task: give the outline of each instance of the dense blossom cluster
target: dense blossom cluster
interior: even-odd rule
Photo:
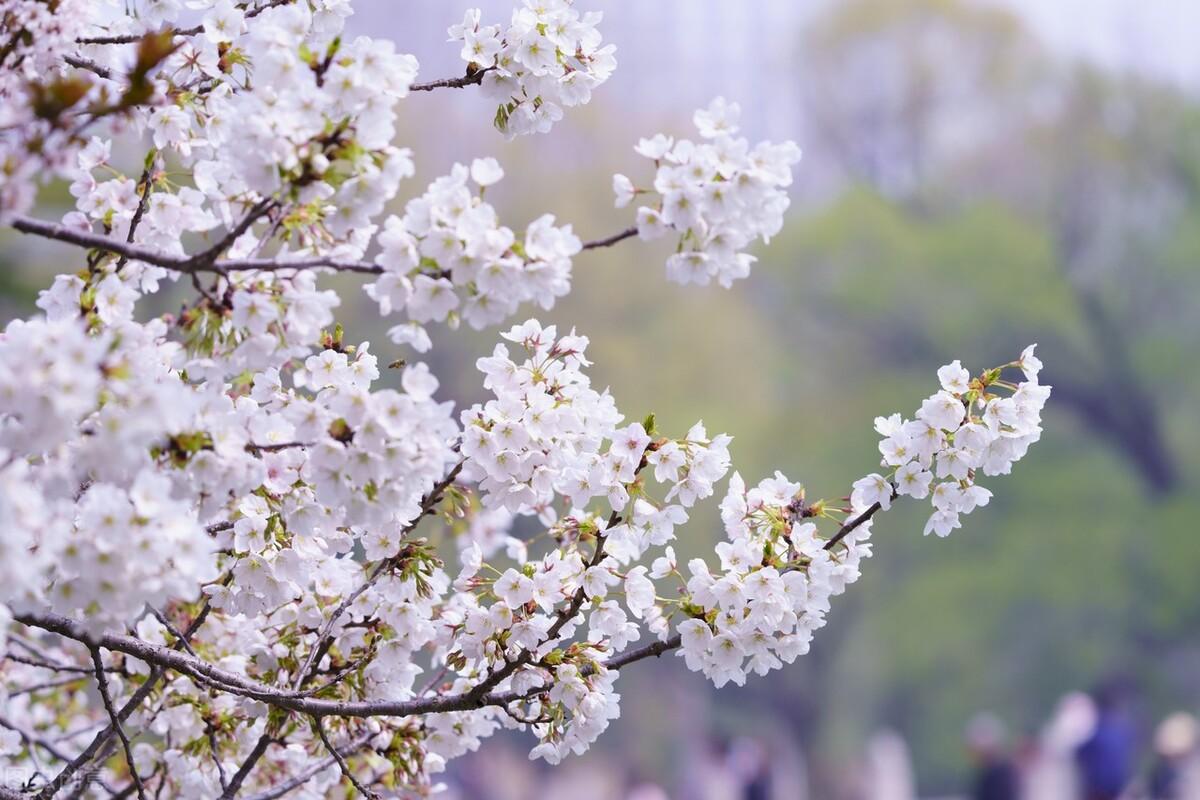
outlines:
[[[884,438],[880,445],[883,466],[892,468],[888,478],[874,472],[855,483],[852,498],[860,508],[876,502],[886,509],[896,494],[921,499],[929,497],[935,510],[924,529],[926,534],[933,532],[943,537],[960,525],[960,516],[989,503],[992,492],[975,483],[977,471],[989,476],[1008,474],[1013,466],[1041,436],[1041,412],[1052,388],[1038,383],[1041,364],[1031,345],[1012,366],[1021,368],[1025,380],[1015,385],[1001,380],[1002,367],[988,372],[976,380],[957,360],[937,370],[942,389],[924,401],[913,420],[905,420],[898,414],[875,419],[875,428]],[[997,396],[988,390],[1011,390],[1008,397]]]
[[[657,239],[672,231],[678,235],[677,249],[667,260],[667,276],[676,283],[707,285],[714,280],[725,287],[748,275],[755,258],[744,250],[757,238],[767,241],[780,230],[789,201],[785,188],[792,183],[791,166],[800,160],[800,149],[791,141],[780,144],[763,142],[751,148],[747,139],[735,137],[741,108],[718,97],[705,109],[696,112],[693,120],[703,140],[674,139],[662,134],[640,141],[635,151],[656,163],[653,189],[637,188],[629,178],[619,173],[612,179],[618,209],[641,195],[654,196],[654,204],[637,208],[637,230],[642,239]]]
[[[87,255],[38,296],[39,316],[6,325],[0,344],[0,796],[55,795],[86,777],[103,796],[240,797],[431,796],[446,765],[504,726],[532,733],[531,755],[553,762],[586,749],[620,713],[617,677],[625,666],[672,650],[719,685],[776,669],[805,652],[836,596],[859,577],[875,514],[900,496],[931,497],[935,512],[926,530],[942,535],[991,496],[975,478],[1006,473],[1038,437],[1047,394],[1032,347],[1007,366],[972,376],[954,361],[913,419],[877,419],[885,470],[855,483],[847,506],[815,500],[780,473],[751,488],[734,472],[720,506],[727,536],[711,558],[678,563],[675,538],[695,505],[715,495],[731,467],[730,436],[627,419],[609,391],[592,387],[587,337],[532,320],[511,327],[478,366],[487,400],[456,408],[427,365],[384,358],[367,343],[349,344],[335,316],[342,299],[320,281],[330,271],[370,275],[365,289],[384,315],[405,313],[391,340],[428,350],[430,321],[487,328],[532,303],[546,309],[569,290],[573,257],[632,237],[632,231],[586,244],[548,213],[515,234],[483,196],[504,174],[492,158],[457,166],[376,227],[413,167],[410,152],[392,142],[399,103],[411,90],[477,84],[502,96],[498,124],[511,135],[543,130],[609,76],[614,60],[596,30],[599,14],[577,12],[567,0],[526,0],[506,30],[481,24],[478,11],[450,31],[472,68],[467,77],[416,84],[417,62],[384,40],[341,38],[349,0],[132,0],[128,3],[15,0],[0,12],[18,34],[0,50],[0,216],[16,229],[84,247]],[[778,231],[797,149],[735,139],[737,107],[719,100],[695,117],[703,141],[644,139],[637,150],[656,162],[655,201],[637,211],[641,235],[679,234],[667,272],[676,281],[727,284],[749,272],[748,245]],[[59,225],[24,216],[44,175],[67,177],[75,206]],[[155,317],[144,298],[170,287],[173,312]],[[644,192],[618,176],[620,204]],[[132,170],[122,154],[142,146]]]
[[[720,507],[729,540],[716,546],[721,568],[715,572],[703,559],[693,559],[688,565],[686,597],[691,618],[681,623],[682,653],[690,668],[702,671],[719,686],[731,681],[741,685],[750,671],[763,675],[807,652],[814,632],[824,625],[831,598],[859,577],[859,562],[870,555],[869,520],[843,541],[841,553],[825,548],[826,540],[819,537],[816,523],[803,519],[803,489],[779,473],[748,490],[739,474],[735,473]]]
[[[495,159],[475,159],[470,168],[456,163],[450,174],[434,181],[423,195],[408,202],[404,217],[388,216],[378,240],[380,252],[375,260],[385,273],[366,287],[369,295],[379,303],[382,314],[405,310],[411,322],[394,327],[389,334],[394,342],[411,344],[420,351],[429,349],[429,338],[421,322],[465,319],[476,330],[510,317],[522,302],[534,302],[547,310],[570,289],[571,258],[582,248],[570,225],[554,227],[554,216],[547,213],[530,224],[519,242],[511,229],[500,225],[494,208],[482,199],[483,190],[499,181],[504,173]],[[470,184],[478,186],[478,196]]]
[[[485,385],[496,398],[463,412],[463,452],[466,457],[465,477],[478,481],[484,506],[504,508],[515,514],[538,513],[547,525],[556,521],[553,503],[557,495],[569,501],[569,507],[583,510],[594,497],[605,497],[614,511],[620,512],[632,499],[625,485],[632,483],[652,438],[640,422],[617,428],[622,419],[610,394],[595,391],[580,368],[588,364],[585,355],[588,339],[573,333],[559,338],[555,326],[543,327],[534,319],[505,333],[505,338],[520,345],[527,358],[519,364],[510,359],[507,346],[498,344],[491,357],[479,359],[478,367],[486,374]],[[723,476],[729,465],[727,436],[709,439],[699,424],[682,441],[662,441],[647,457],[657,480],[671,484],[665,500],[677,499],[685,507],[713,493],[713,482]],[[607,439],[608,451],[600,453]]]
[[[481,24],[482,12],[478,9],[468,9],[461,24],[452,25],[448,31],[451,41],[462,43],[461,57],[472,71],[483,71],[482,85],[485,95],[499,103],[494,121],[496,128],[511,138],[518,135],[547,132],[563,115],[563,108],[577,106],[588,102],[594,89],[607,80],[616,67],[613,45],[603,45],[597,26],[603,17],[599,11],[581,14],[573,8],[572,0],[524,0],[523,7],[514,10],[509,27]]]

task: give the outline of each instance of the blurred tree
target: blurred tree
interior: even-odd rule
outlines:
[[[887,194],[913,199],[925,184],[928,172],[984,135],[994,135],[1017,119],[1016,111],[1029,102],[1028,89],[1035,76],[1045,72],[1044,58],[1025,33],[1019,21],[1007,11],[961,0],[850,0],[837,4],[808,30],[801,44],[800,84],[824,156],[835,158],[847,180],[869,183]]]
[[[1172,268],[1158,248],[1197,205],[1196,111],[1184,95],[1132,79],[1115,79],[1091,70],[1051,69],[1019,23],[1005,12],[955,0],[854,0],[836,7],[805,39],[807,83],[823,146],[842,163],[850,182],[868,185],[894,203],[898,214],[912,222],[956,213],[983,202],[999,202],[1047,233],[1052,249],[1052,267],[1066,279],[1052,282],[1065,291],[1050,305],[1074,317],[1072,341],[1054,372],[1062,401],[1135,462],[1148,489],[1157,496],[1179,487],[1178,469],[1165,437],[1152,377],[1137,367],[1134,353],[1160,341],[1162,320],[1194,318],[1197,272]],[[857,257],[852,242],[832,242],[840,262]],[[909,345],[910,355],[924,360],[949,350]],[[1036,283],[1028,282],[1021,296],[1025,302]]]
[[[793,692],[761,699],[764,705],[782,705],[808,742],[842,754],[865,734],[862,721],[885,718],[911,735],[925,789],[953,787],[964,763],[961,739],[964,721],[983,704],[1002,709],[1014,724],[1033,731],[1058,694],[1118,671],[1136,676],[1152,706],[1198,696],[1200,604],[1184,575],[1200,553],[1189,518],[1200,511],[1195,498],[1200,377],[1189,365],[1200,337],[1200,106],[1185,93],[1127,76],[1056,64],[1043,55],[1017,22],[1001,11],[955,0],[854,0],[839,4],[804,37],[800,89],[818,126],[816,162],[838,159],[844,178],[841,189],[763,254],[772,280],[757,283],[759,307],[791,315],[794,347],[833,339],[865,356],[875,370],[948,359],[952,352],[973,352],[984,362],[1028,338],[1040,340],[1061,415],[1046,444],[1055,454],[1000,491],[1001,517],[935,554],[920,553],[918,542],[880,537],[878,547],[890,567],[859,602],[838,608],[838,623],[792,676]],[[1049,526],[1043,512],[1051,508],[1078,510]],[[818,796],[835,796],[829,770]],[[841,382],[852,366],[835,365]]]

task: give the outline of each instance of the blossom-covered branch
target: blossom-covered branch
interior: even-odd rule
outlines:
[[[44,238],[116,255],[126,260],[135,260],[181,273],[208,272],[224,275],[241,271],[255,271],[270,272],[324,268],[335,271],[368,274],[382,274],[386,268],[376,263],[357,261],[346,261],[322,257],[225,259],[173,255],[94,233],[89,229],[77,229],[19,214],[10,216],[8,223],[14,230]],[[637,235],[637,228],[629,228],[610,236],[581,243],[580,250],[586,250],[609,247]]]
[[[89,780],[113,796],[220,797],[427,796],[446,765],[505,726],[529,733],[532,755],[553,762],[586,749],[619,713],[618,673],[669,652],[719,685],[769,673],[805,653],[838,596],[858,579],[878,514],[908,497],[932,502],[926,533],[945,536],[992,496],[982,479],[1006,473],[1037,439],[1048,394],[1032,346],[1010,363],[972,374],[955,361],[938,370],[939,387],[912,417],[878,417],[882,468],[854,483],[844,500],[820,500],[780,473],[750,487],[732,467],[731,436],[621,411],[614,394],[591,385],[588,337],[516,314],[531,306],[548,310],[570,290],[574,258],[582,251],[668,235],[676,242],[665,271],[673,282],[729,285],[750,275],[752,246],[780,230],[799,148],[737,136],[738,105],[719,98],[693,116],[699,140],[656,134],[634,148],[654,165],[648,183],[614,176],[617,207],[640,201],[625,230],[586,242],[549,212],[514,228],[487,195],[505,172],[494,158],[477,158],[400,197],[415,156],[394,141],[400,105],[410,92],[479,85],[504,136],[543,133],[605,82],[616,65],[597,12],[578,11],[570,0],[522,3],[506,25],[487,25],[477,9],[447,31],[467,66],[462,78],[417,82],[418,62],[383,39],[343,36],[350,0],[196,0],[200,24],[175,0],[133,0],[121,8],[82,0],[16,0],[13,36],[0,50],[0,224],[86,250],[38,298],[39,315],[7,324],[0,344],[0,765],[11,779],[0,797],[76,797]],[[507,322],[495,347],[476,361],[487,399],[458,410],[428,366],[414,358],[464,323],[482,330]],[[351,336],[337,314],[343,298],[320,282],[329,271],[372,275],[363,290],[391,326],[384,386],[380,349]],[[673,547],[695,506],[718,496],[726,536],[710,556],[679,564]],[[57,223],[30,215],[42,182],[66,179],[75,207]],[[154,318],[142,299],[181,279],[187,290],[175,312]]]

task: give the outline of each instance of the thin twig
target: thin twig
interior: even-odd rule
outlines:
[[[139,800],[146,800],[144,787],[135,765],[131,742],[125,731],[121,721],[113,704],[109,689],[101,654],[99,647],[93,645],[90,649],[99,691],[104,707],[119,738],[123,747],[127,765],[136,788]]]
[[[193,656],[197,656],[197,654],[181,632],[179,632],[166,616],[159,609],[146,605],[151,613],[167,630],[179,643],[187,652]]]
[[[233,777],[220,796],[219,800],[232,800],[240,789],[242,784],[264,754],[274,739],[270,734],[264,732],[257,741],[254,747]]]
[[[845,522],[835,534],[822,548],[827,551],[831,550],[848,535],[874,516],[882,508],[881,503],[877,502],[854,518]],[[898,496],[894,486],[891,497],[893,501]]]
[[[142,188],[138,203],[130,223],[126,238],[126,244],[132,244],[138,227],[147,208],[153,182],[152,178],[157,159],[156,155],[145,167],[140,181]],[[120,272],[129,260],[127,256],[122,255],[117,262],[116,271]]]
[[[219,748],[215,728],[209,725],[207,731],[211,757],[217,769],[220,785],[223,792],[228,790],[228,779],[219,755]]]
[[[94,61],[75,55],[66,55],[63,60],[70,66],[92,72],[103,79],[110,80],[114,78],[112,71],[108,68]]]
[[[638,231],[637,227],[633,226],[605,238],[589,241],[583,244],[581,249],[586,250],[608,247],[620,242],[626,239],[637,235]]]
[[[194,256],[169,254],[93,232],[50,222],[23,215],[13,215],[10,219],[11,226],[21,232],[87,248],[115,254],[125,259],[132,259],[186,274],[211,273],[222,275],[245,271],[280,272],[297,270],[322,269],[363,274],[381,274],[386,270],[380,265],[363,261],[345,261],[323,256],[287,258],[255,258],[223,259],[217,258],[232,241],[228,236],[216,245]],[[637,228],[629,228],[608,237],[583,243],[582,250],[588,250],[611,246],[637,234]],[[235,239],[246,231],[241,225],[251,223],[270,210],[257,207],[231,233]]]
[[[29,658],[12,653],[8,653],[3,656],[4,659],[56,672],[77,673],[81,673],[85,675],[92,675],[92,669],[80,667],[63,665],[53,663],[46,661],[41,661]]]
[[[474,85],[478,85],[482,82],[484,75],[497,69],[493,66],[477,70],[458,78],[442,79],[413,84],[408,88],[412,91],[430,91],[440,88],[463,88]]]
[[[330,756],[297,775],[294,776],[278,786],[251,796],[245,800],[276,800],[308,782],[318,775],[336,764],[335,758]],[[375,735],[367,734],[352,742],[340,752],[343,756],[349,755],[365,746]]]
[[[345,759],[331,743],[324,728],[324,723],[322,717],[313,717],[314,726],[319,737],[326,748],[335,760],[344,777],[349,780],[356,790],[369,800],[378,800],[378,794],[361,784],[353,773]]]
[[[74,677],[66,678],[23,687],[8,692],[8,697],[13,697],[21,695],[34,693],[77,683],[86,679],[84,675]]]
[[[63,768],[57,776],[37,795],[36,800],[51,800],[59,790],[69,784],[74,775],[85,765],[89,763],[111,739],[115,732],[114,727],[110,724],[95,735],[83,752]],[[119,721],[123,721],[131,715],[151,693],[165,673],[167,668],[156,664],[147,679],[124,705],[117,715]],[[200,611],[184,633],[183,640],[190,640],[209,615],[211,607],[207,599]],[[82,642],[88,642],[85,630],[81,636],[70,637]],[[175,651],[167,649],[167,653]]]

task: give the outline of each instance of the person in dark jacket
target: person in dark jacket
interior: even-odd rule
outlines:
[[[1137,744],[1136,730],[1131,716],[1125,708],[1123,687],[1114,684],[1095,692],[1095,700],[1098,714],[1093,734],[1075,751],[1085,800],[1116,800],[1128,786],[1133,775]]]
[[[1020,787],[1017,772],[1005,749],[1005,733],[1003,724],[993,715],[983,714],[973,719],[967,729],[967,744],[975,765],[975,770],[971,788],[970,800],[1018,800]]]

